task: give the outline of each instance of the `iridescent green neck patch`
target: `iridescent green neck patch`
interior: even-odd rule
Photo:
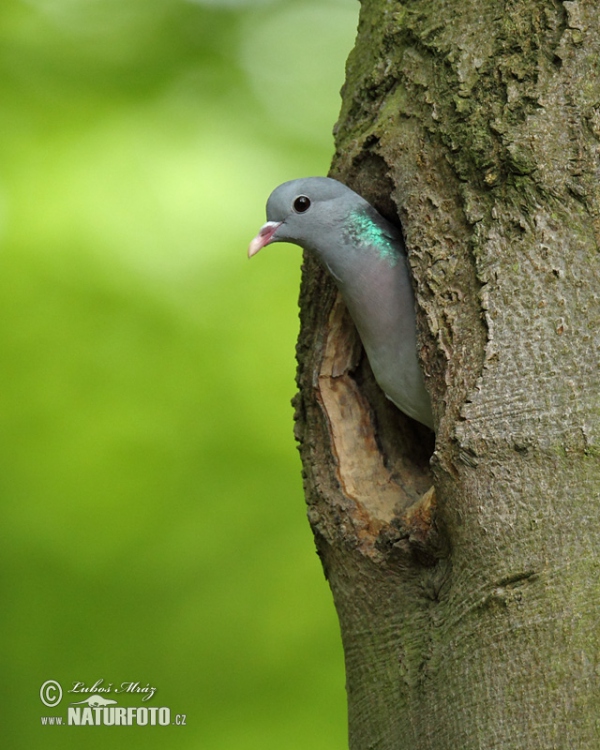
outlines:
[[[399,250],[397,245],[393,238],[363,209],[358,209],[351,212],[344,226],[345,231],[352,244],[365,248],[369,247],[377,250],[381,258],[386,258],[393,266],[397,263],[399,255]]]

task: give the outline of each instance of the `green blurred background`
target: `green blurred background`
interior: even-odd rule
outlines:
[[[279,244],[247,262],[246,246],[264,220],[264,205],[270,190],[285,179],[328,172],[345,59],[353,44],[359,8],[357,0],[246,0],[2,0],[0,7],[0,161],[1,525],[1,743],[6,748],[199,748],[232,750],[333,749],[347,746],[343,665],[336,616],[307,524],[291,424],[300,250]],[[57,709],[42,706],[39,686],[51,678],[69,689],[74,681],[152,684],[158,692],[146,705],[127,695],[118,705],[166,706],[188,717],[186,727],[42,727],[40,717],[65,715],[68,702],[87,697],[66,695]]]

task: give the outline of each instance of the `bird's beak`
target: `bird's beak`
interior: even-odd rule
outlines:
[[[282,222],[267,222],[262,226],[257,235],[251,242],[248,249],[248,257],[250,258],[261,250],[265,246],[270,243],[277,229],[281,226]]]

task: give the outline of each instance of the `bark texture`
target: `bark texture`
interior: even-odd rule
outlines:
[[[305,258],[298,374],[297,422],[310,520],[339,615],[346,658],[351,749],[447,750],[451,748],[599,748],[600,742],[600,8],[597,2],[543,0],[363,0],[356,46],[348,61],[332,176],[347,183],[404,228],[419,308],[421,356],[437,419],[436,451],[430,432],[397,412],[376,388],[350,320],[329,278],[311,258]]]

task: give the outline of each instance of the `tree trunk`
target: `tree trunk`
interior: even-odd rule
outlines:
[[[297,423],[310,519],[340,619],[346,661],[351,749],[438,750],[482,748],[599,748],[600,737],[600,6],[591,0],[479,0],[415,1],[363,0],[357,43],[348,62],[332,175],[352,186],[389,218],[402,224],[414,277],[420,329],[420,352],[436,415],[436,443],[427,429],[402,416],[378,391],[347,313],[328,276],[310,256],[305,258],[298,376]]]

